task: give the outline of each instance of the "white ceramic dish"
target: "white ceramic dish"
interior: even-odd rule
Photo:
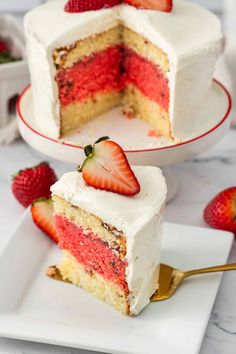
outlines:
[[[0,128],[4,127],[8,123],[10,122],[9,113],[9,103],[10,99],[19,94],[23,89],[30,81],[27,62],[26,58],[25,43],[23,29],[18,20],[13,16],[9,14],[0,15],[0,34],[4,39],[8,41],[11,49],[11,54],[16,57],[20,57],[21,60],[0,65]]]
[[[17,108],[19,127],[22,136],[27,143],[37,150],[46,155],[60,160],[66,162],[79,164],[84,158],[84,154],[81,146],[94,142],[99,137],[106,135],[121,144],[126,153],[131,164],[165,166],[184,161],[206,150],[220,140],[227,130],[230,124],[229,114],[231,109],[231,99],[229,94],[222,84],[214,80],[212,88],[206,100],[199,118],[205,122],[203,130],[195,132],[190,140],[184,142],[178,145],[170,145],[165,139],[147,136],[150,126],[138,119],[126,120],[119,110],[114,110],[96,119],[80,129],[80,132],[72,136],[65,141],[56,140],[44,135],[40,130],[34,118],[33,111],[32,96],[30,86],[23,92],[18,101]]]
[[[127,354],[152,354],[157,352],[161,354],[197,354],[199,350],[208,320],[220,282],[221,274],[217,273],[188,279],[171,299],[162,302],[152,303],[136,318],[130,318],[122,315],[109,306],[86,293],[82,290],[71,285],[50,279],[45,274],[47,267],[58,262],[60,255],[60,250],[35,227],[31,219],[30,212],[27,211],[15,231],[10,241],[0,257],[0,335],[8,337],[112,353]],[[225,263],[232,245],[233,237],[230,233],[220,231],[174,224],[165,224],[162,256],[162,261],[183,269],[195,268]]]

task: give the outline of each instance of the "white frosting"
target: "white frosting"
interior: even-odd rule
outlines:
[[[52,193],[63,198],[70,203],[92,213],[100,218],[105,222],[114,226],[119,230],[123,231],[126,236],[127,254],[126,256],[128,264],[126,275],[129,288],[132,293],[130,297],[130,309],[133,314],[139,313],[149,302],[150,297],[155,290],[158,274],[158,266],[160,262],[160,245],[162,233],[163,213],[166,195],[166,185],[165,180],[160,169],[156,167],[147,167],[135,166],[133,170],[140,184],[141,190],[139,194],[133,197],[128,197],[113,193],[95,189],[86,185],[80,173],[76,172],[72,172],[64,174],[59,181],[54,184],[51,188]]]
[[[173,134],[177,140],[186,140],[193,129],[197,128],[199,108],[211,84],[215,63],[218,56],[222,49],[222,36],[220,23],[216,16],[200,6],[180,0],[175,0],[173,11],[169,13],[149,10],[143,10],[124,4],[109,9],[73,14],[69,14],[64,11],[65,0],[52,1],[29,12],[25,18],[25,28],[28,48],[35,112],[36,118],[46,134],[58,138],[59,128],[58,124],[59,116],[58,93],[57,86],[54,80],[55,70],[52,59],[52,53],[54,49],[74,42],[96,33],[102,32],[116,26],[120,22],[131,29],[142,35],[159,47],[168,55],[170,63],[169,83],[170,89],[170,102],[169,111]]]

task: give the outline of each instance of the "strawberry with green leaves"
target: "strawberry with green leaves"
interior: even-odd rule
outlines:
[[[6,64],[10,62],[13,62],[19,60],[19,58],[13,57],[11,54],[9,46],[6,40],[0,37],[0,64]]]
[[[139,183],[131,168],[123,150],[119,145],[107,137],[103,137],[98,140],[92,145],[87,145],[84,149],[86,157],[81,168],[79,165],[78,171],[82,173],[83,178],[88,185],[96,188],[128,196],[133,196],[139,193],[140,189]]]
[[[35,200],[39,198],[47,198],[51,196],[50,188],[52,184],[53,184],[57,181],[57,177],[54,171],[47,162],[43,162],[35,166],[18,171],[13,177],[12,186],[12,191],[15,197],[18,201],[21,204],[25,207],[27,207]]]

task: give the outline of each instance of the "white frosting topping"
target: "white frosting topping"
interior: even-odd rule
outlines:
[[[127,253],[126,257],[128,262],[127,273],[127,282],[132,295],[130,298],[130,309],[132,313],[137,314],[149,301],[150,297],[155,290],[158,273],[158,265],[160,262],[160,244],[162,232],[162,217],[167,190],[165,180],[160,169],[156,167],[145,167],[135,166],[133,170],[140,184],[141,189],[140,193],[133,197],[129,197],[110,192],[102,191],[86,185],[80,173],[76,172],[72,172],[64,174],[59,181],[54,184],[51,188],[52,193],[63,198],[70,203],[83,209],[95,215],[100,218],[105,222],[114,226],[119,230],[123,231],[126,236]]]
[[[25,18],[25,28],[28,45],[29,59],[33,88],[35,115],[45,133],[53,137],[58,137],[59,131],[58,123],[59,118],[58,95],[57,85],[54,80],[55,70],[52,58],[52,53],[55,48],[72,44],[77,40],[85,38],[96,33],[102,32],[116,26],[120,22],[145,37],[160,48],[168,55],[170,63],[169,81],[170,93],[170,101],[169,110],[172,132],[177,140],[186,140],[198,123],[198,112],[206,93],[210,86],[216,60],[222,48],[222,36],[220,23],[216,16],[207,10],[197,5],[180,0],[175,0],[172,13],[149,10],[143,10],[124,4],[108,9],[72,14],[64,12],[65,0],[52,1],[29,12]]]
[[[222,37],[220,23],[216,16],[207,10],[197,5],[180,0],[175,0],[173,10],[171,13],[149,10],[141,10],[126,4],[119,5],[111,8],[85,12],[81,13],[68,13],[64,11],[64,7],[66,0],[55,0],[36,8],[32,10],[26,15],[25,20],[26,30],[33,30],[39,42],[45,47],[54,49],[72,42],[114,27],[121,21],[127,26],[146,37],[155,44],[163,49],[165,52],[180,55],[185,55],[213,43]]]

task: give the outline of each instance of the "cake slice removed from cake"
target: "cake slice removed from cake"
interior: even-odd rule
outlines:
[[[90,293],[112,305],[122,313],[136,316],[149,302],[150,297],[158,287],[158,281],[164,205],[166,196],[166,185],[165,180],[160,169],[156,167],[142,166],[130,167],[124,153],[116,143],[109,141],[101,141],[93,146],[87,147],[87,159],[82,167],[82,173],[72,172],[64,174],[61,178],[52,188],[56,224],[60,237],[59,246],[63,251],[63,256],[58,266],[63,279],[81,287]],[[102,180],[102,185],[97,183]],[[93,182],[96,188],[92,186]]]

